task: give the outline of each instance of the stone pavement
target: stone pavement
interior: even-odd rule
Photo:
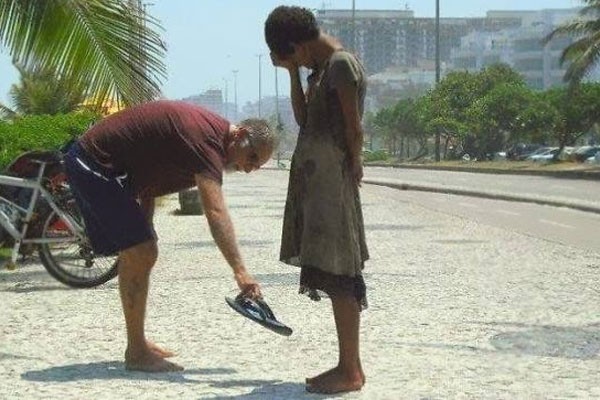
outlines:
[[[181,373],[156,374],[130,373],[123,370],[124,331],[116,281],[92,290],[72,290],[55,281],[35,261],[14,271],[0,271],[0,399],[288,399],[337,397],[305,394],[303,379],[334,365],[337,349],[331,308],[327,300],[317,304],[297,294],[298,270],[277,262],[278,250],[287,179],[286,171],[267,170],[248,175],[227,175],[224,189],[247,265],[263,285],[264,294],[279,318],[296,330],[290,338],[277,336],[231,311],[222,299],[236,292],[229,268],[212,242],[204,217],[172,215],[177,206],[176,196],[166,197],[157,213],[160,258],[153,275],[147,320],[148,337],[180,353],[175,360],[187,368]],[[405,199],[402,191],[380,186],[364,185],[361,193],[371,257],[365,270],[370,306],[362,315],[362,355],[368,381],[362,392],[336,396],[346,399],[525,399],[600,398],[600,255],[427,210]]]

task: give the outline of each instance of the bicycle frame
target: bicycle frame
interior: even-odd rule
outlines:
[[[29,199],[29,203],[26,209],[22,207],[10,200],[0,196],[0,202],[7,204],[19,213],[19,217],[22,218],[23,224],[20,230],[12,222],[9,217],[0,208],[0,224],[14,240],[14,244],[11,255],[11,260],[9,266],[14,266],[17,260],[21,245],[29,243],[36,244],[70,242],[80,240],[85,238],[84,228],[67,213],[56,204],[52,196],[42,185],[43,174],[46,166],[46,162],[40,161],[36,161],[40,166],[37,178],[33,179],[28,179],[4,175],[0,175],[0,185],[32,189],[32,193]],[[46,238],[42,237],[26,238],[28,227],[41,196],[64,223],[73,236],[67,237]]]

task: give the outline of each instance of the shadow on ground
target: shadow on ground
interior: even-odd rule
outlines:
[[[114,361],[92,363],[74,364],[31,371],[21,374],[23,380],[37,382],[55,382],[64,383],[91,380],[120,380],[143,381],[160,381],[172,383],[197,384],[209,385],[210,387],[223,389],[242,388],[255,388],[249,393],[243,395],[212,397],[216,399],[262,399],[266,398],[273,399],[279,398],[284,399],[304,397],[304,384],[283,382],[276,380],[211,378],[215,375],[228,375],[238,373],[234,369],[224,368],[188,369],[180,372],[158,373],[149,373],[130,371],[125,370],[122,362]]]
[[[586,360],[600,357],[600,322],[579,327],[565,327],[546,325],[534,325],[508,324],[516,327],[523,326],[524,330],[496,334],[490,338],[490,343],[497,351],[526,355]],[[506,324],[493,324],[498,327]]]
[[[600,322],[577,327],[565,327],[546,325],[533,325],[517,323],[475,322],[473,323],[495,327],[508,326],[519,329],[512,331],[497,333],[490,337],[489,342],[493,349],[479,347],[460,344],[432,343],[420,343],[396,342],[392,345],[425,348],[445,349],[449,350],[492,353],[507,353],[527,356],[546,357],[555,357],[571,359],[588,360],[600,357]]]
[[[305,390],[305,384],[286,382],[280,382],[268,384],[258,387],[251,392],[243,395],[223,396],[212,397],[213,399],[220,400],[270,399],[295,399],[318,398],[324,398],[323,396],[309,395]]]
[[[25,372],[21,376],[23,380],[38,382],[70,382],[90,380],[131,380],[162,381],[176,383],[212,383],[205,380],[190,379],[189,376],[204,376],[230,374],[235,374],[237,370],[226,368],[196,369],[188,369],[180,372],[158,373],[148,373],[125,370],[123,362],[117,361],[102,362],[75,364],[62,366],[52,367],[44,369]],[[256,381],[262,384],[269,384],[273,381]]]

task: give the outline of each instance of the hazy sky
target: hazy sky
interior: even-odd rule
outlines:
[[[166,62],[169,76],[163,84],[163,92],[167,98],[181,98],[213,88],[224,89],[227,83],[230,102],[234,99],[234,70],[238,70],[237,79],[238,102],[240,109],[246,101],[258,99],[258,55],[262,53],[262,96],[275,95],[274,70],[268,58],[268,48],[264,42],[263,29],[264,21],[270,10],[281,4],[298,5],[313,9],[351,9],[352,0],[311,0],[283,2],[279,0],[146,0],[149,12],[160,19],[164,29],[163,36],[168,46]],[[489,10],[527,10],[576,7],[581,5],[580,0],[440,0],[440,13],[442,17],[482,17]],[[355,0],[356,9],[412,9],[417,17],[435,17],[435,0],[407,0],[403,1],[381,0]],[[0,48],[0,101],[8,102],[7,94],[11,84],[18,78],[5,49]],[[279,93],[287,95],[289,82],[286,71],[279,69]]]

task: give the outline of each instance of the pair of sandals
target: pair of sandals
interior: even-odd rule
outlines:
[[[278,334],[285,336],[290,336],[293,331],[289,327],[277,320],[272,310],[262,298],[254,299],[247,297],[242,293],[241,293],[233,299],[229,297],[225,297],[227,304],[234,310],[243,316]]]

